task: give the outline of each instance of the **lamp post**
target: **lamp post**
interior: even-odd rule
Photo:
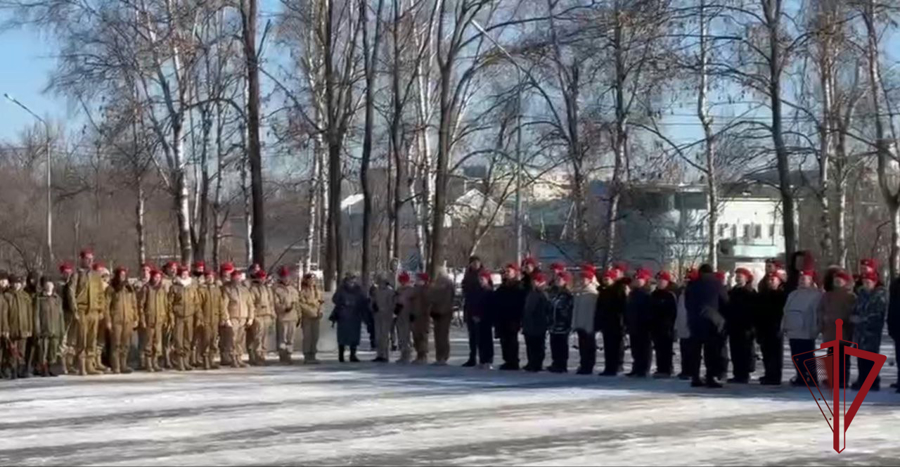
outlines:
[[[50,127],[47,121],[35,113],[22,103],[5,92],[4,97],[27,112],[44,125],[46,138],[45,148],[46,154],[46,168],[47,202],[46,209],[47,237],[46,241],[47,257],[46,268],[50,269],[54,260],[52,246],[52,189],[51,166],[51,144]]]

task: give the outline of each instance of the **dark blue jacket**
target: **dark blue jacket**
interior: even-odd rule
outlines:
[[[715,275],[711,273],[702,274],[701,279],[690,282],[685,291],[685,305],[691,337],[703,340],[723,335],[725,327],[724,313],[729,300],[725,287]]]

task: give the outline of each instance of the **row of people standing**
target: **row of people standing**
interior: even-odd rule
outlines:
[[[182,370],[219,368],[219,363],[242,368],[245,350],[252,365],[265,364],[267,335],[274,324],[281,362],[290,363],[295,330],[302,326],[305,363],[317,363],[316,350],[323,300],[312,275],[304,276],[299,288],[293,282],[289,268],[281,268],[278,281],[270,283],[261,268],[253,267],[248,272],[252,280],[228,262],[222,265],[219,278],[201,262],[195,263],[192,269],[169,262],[162,272],[148,265],[142,266],[139,280],[129,281],[127,269],[117,268],[112,275],[102,264],[95,262],[92,251],[84,250],[80,255],[80,266],[77,271],[66,263],[59,267],[62,278],[58,286],[48,275],[27,288],[24,280],[15,276],[11,282],[0,277],[4,291],[0,305],[0,360],[4,377],[29,377],[32,373],[47,376],[71,372],[81,375],[132,372],[128,357],[135,349],[139,355],[139,369],[157,372],[164,368]],[[132,344],[136,333],[137,349]],[[59,364],[59,371],[53,369],[55,363]]]
[[[732,362],[732,383],[748,383],[756,367],[757,344],[761,350],[765,372],[758,382],[765,385],[782,385],[784,338],[788,339],[792,355],[812,351],[820,333],[826,341],[834,339],[836,318],[845,320],[843,340],[855,340],[863,350],[878,351],[887,306],[886,295],[871,260],[863,260],[854,292],[852,276],[838,268],[830,268],[820,289],[816,284],[816,273],[799,261],[793,261],[796,282],[773,260],[767,262],[767,270],[756,291],[750,271],[739,267],[734,273],[734,287],[726,288],[724,274],[705,265],[686,274],[683,288],[676,285],[670,273],[663,271],[654,276],[642,268],[628,278],[621,263],[602,273],[598,284],[595,267],[583,266],[576,282],[561,264],[553,264],[547,277],[527,258],[520,269],[515,263],[505,266],[501,284],[495,290],[490,274],[474,256],[463,281],[465,319],[469,330],[470,356],[465,366],[492,365],[494,337],[499,338],[503,361],[502,370],[519,370],[519,333],[524,336],[528,371],[542,370],[547,335],[550,339],[551,359],[550,371],[566,372],[569,333],[577,334],[580,359],[577,374],[592,374],[596,361],[598,332],[602,337],[604,368],[600,375],[613,376],[623,371],[625,335],[629,341],[633,363],[628,376],[648,377],[655,352],[657,377],[665,378],[673,375],[674,342],[679,341],[682,366],[680,378],[691,380],[694,386],[720,387],[727,376],[728,362]],[[803,385],[815,377],[800,364],[792,384]],[[867,361],[859,360],[860,376],[854,386],[858,387],[872,367]],[[706,378],[701,378],[701,362],[705,362]]]

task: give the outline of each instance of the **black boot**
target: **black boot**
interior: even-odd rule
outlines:
[[[360,362],[356,354],[357,349],[356,346],[351,346],[350,349],[350,359],[349,357],[350,362],[357,363],[355,362]]]
[[[344,363],[345,361],[344,354],[345,348],[344,346],[340,346],[338,347],[339,353],[339,361],[340,363]]]
[[[474,358],[471,358],[465,362],[462,366],[463,367],[473,367],[477,364]]]

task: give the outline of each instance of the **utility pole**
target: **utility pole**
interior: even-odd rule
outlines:
[[[50,127],[46,120],[39,116],[22,103],[5,92],[4,97],[27,112],[44,125],[46,141],[45,143],[46,161],[46,229],[47,233],[46,244],[46,258],[45,269],[50,270],[54,260],[52,246],[52,187],[51,164],[51,142]]]

